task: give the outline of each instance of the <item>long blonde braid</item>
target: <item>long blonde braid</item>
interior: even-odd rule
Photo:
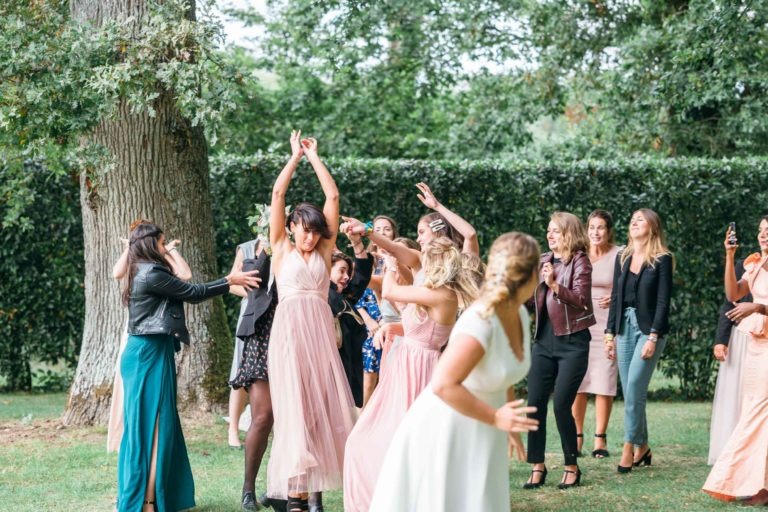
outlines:
[[[483,306],[479,314],[486,319],[492,314],[497,305],[515,295],[518,289],[530,280],[531,276],[538,270],[540,251],[539,245],[533,237],[524,233],[516,232],[510,232],[500,236],[494,241],[489,254],[485,276],[485,280],[480,290],[479,299]]]

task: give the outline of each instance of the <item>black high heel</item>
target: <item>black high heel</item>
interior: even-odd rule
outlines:
[[[605,449],[596,449],[591,452],[592,458],[605,458],[610,456],[609,450]],[[594,434],[594,437],[597,438],[606,440],[606,447],[607,445],[607,433],[601,434]]]
[[[287,512],[307,512],[309,508],[307,499],[303,499],[289,496],[287,503]]]
[[[633,466],[630,466],[626,467],[619,464],[617,467],[617,472],[621,474],[626,474],[631,472],[633,468]]]
[[[545,483],[548,472],[546,465],[543,470],[532,469],[530,478],[532,481],[534,473],[542,473],[541,479],[537,482],[527,482],[523,485],[523,489],[536,489],[544,485]]]
[[[649,447],[648,449],[642,457],[633,463],[633,466],[638,467],[642,465],[645,466],[651,466],[652,461],[652,457],[651,448]]]
[[[567,479],[567,474],[575,474],[576,476],[575,480],[571,483],[566,483],[563,481],[558,484],[558,488],[562,490],[577,486],[580,486],[580,482],[582,473],[581,473],[580,469],[577,464],[577,471],[564,470],[564,480]]]
[[[271,508],[277,512],[285,512],[286,510],[287,501],[285,500],[273,498],[268,497],[264,492],[258,499],[258,503],[263,507],[267,508]]]
[[[254,492],[250,491],[246,491],[242,493],[241,504],[241,508],[243,512],[253,512],[262,510],[263,508],[256,499]]]

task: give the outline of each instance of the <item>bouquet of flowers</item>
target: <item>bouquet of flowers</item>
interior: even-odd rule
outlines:
[[[265,251],[271,256],[271,249],[269,240],[270,218],[270,204],[256,204],[256,214],[247,217],[247,221],[253,232],[263,245]],[[290,206],[286,206],[285,210],[286,216],[290,211]]]

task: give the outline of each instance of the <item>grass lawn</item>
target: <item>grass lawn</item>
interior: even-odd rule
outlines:
[[[563,492],[555,487],[561,476],[562,463],[553,415],[549,416],[547,463],[550,473],[547,485],[538,491],[523,491],[520,487],[528,476],[529,466],[515,461],[510,464],[510,490],[514,510],[531,511],[569,510],[610,511],[665,510],[687,510],[696,511],[733,509],[736,505],[720,504],[699,491],[709,471],[706,461],[711,407],[709,403],[650,403],[648,407],[653,454],[653,467],[636,469],[629,475],[618,475],[615,470],[622,439],[622,403],[618,402],[613,413],[608,439],[612,457],[601,461],[587,457],[579,461],[584,474],[581,487]],[[0,394],[0,509],[17,512],[64,510],[111,511],[115,500],[117,455],[105,452],[106,427],[66,428],[58,421],[67,399],[65,394],[28,395]],[[196,485],[197,511],[239,512],[243,452],[227,449],[225,422],[213,415],[181,416]],[[341,492],[333,492],[324,497],[328,512],[342,511]],[[585,452],[590,452],[594,409],[590,403],[587,422]],[[257,485],[258,489],[264,489],[265,460]]]

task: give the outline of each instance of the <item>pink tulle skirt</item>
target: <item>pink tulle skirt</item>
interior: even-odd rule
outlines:
[[[376,388],[347,441],[347,454],[344,467],[344,512],[368,512],[379,474],[388,448],[398,426],[412,404],[429,383],[440,354],[437,350],[426,348],[417,341],[402,337],[392,349],[382,370],[380,383]]]
[[[336,345],[332,314],[327,302],[315,294],[297,294],[285,298],[281,297],[277,307],[271,332],[268,356],[268,368],[274,420],[273,439],[268,467],[267,492],[269,496],[284,499],[288,496],[306,492],[320,492],[341,488],[345,443],[354,423],[356,411]]]

